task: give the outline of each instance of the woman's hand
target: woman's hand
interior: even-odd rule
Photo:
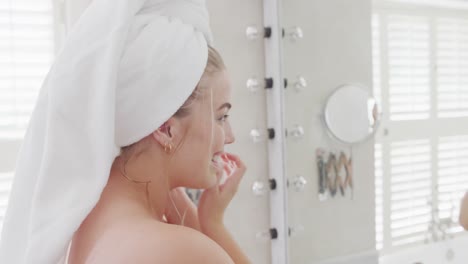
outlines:
[[[468,231],[468,192],[467,192],[464,197],[461,203],[460,217],[459,218],[460,225],[464,227],[466,231],[467,229]]]
[[[172,189],[169,195],[168,201],[165,210],[165,216],[168,224],[182,225],[201,231],[200,228],[198,218],[197,208],[187,194],[184,187],[177,187],[179,188]]]
[[[224,184],[220,184],[220,181],[222,170],[218,171],[218,183],[214,186],[204,191],[200,198],[198,206],[198,217],[201,231],[205,233],[210,229],[219,228],[224,225],[223,220],[225,210],[236,193],[241,180],[246,170],[245,166],[238,156],[227,153],[226,152],[222,157],[224,161],[224,171],[229,175]],[[235,164],[236,168],[232,170],[228,165],[229,161]]]

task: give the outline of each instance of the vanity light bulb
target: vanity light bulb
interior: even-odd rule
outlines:
[[[307,185],[307,180],[302,176],[299,175],[293,180],[293,184],[294,188],[297,192],[302,191],[305,187],[306,183]]]
[[[252,190],[255,196],[261,196],[265,194],[266,192],[266,187],[264,183],[260,181],[255,181],[252,186]]]
[[[250,135],[254,143],[257,143],[263,141],[264,139],[263,133],[258,129],[252,129],[250,133]]]
[[[289,230],[289,236],[291,237],[295,237],[299,235],[299,233],[303,232],[304,230],[304,226],[300,225],[294,227],[290,227]]]
[[[258,28],[254,26],[248,26],[246,30],[246,35],[249,40],[254,40],[259,38],[260,34]]]
[[[305,78],[301,76],[298,76],[296,82],[294,83],[294,87],[297,92],[301,92],[303,90],[307,87],[307,82]]]
[[[249,78],[246,83],[247,88],[253,93],[255,93],[260,90],[260,84],[259,80],[255,77],[251,77],[253,78]]]
[[[287,28],[287,33],[286,33],[289,37],[292,42],[294,42],[298,40],[298,39],[302,39],[304,36],[304,34],[302,29],[303,28],[295,26],[297,27],[292,27],[288,29]]]
[[[305,134],[304,129],[302,126],[298,125],[297,124],[294,128],[289,131],[289,133],[292,137],[297,138],[302,138],[304,135]]]

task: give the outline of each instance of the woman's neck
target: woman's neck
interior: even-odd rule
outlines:
[[[151,168],[140,166],[136,163],[131,165],[131,169],[127,168],[124,172],[121,168],[121,162],[118,161],[113,164],[107,185],[102,196],[103,199],[108,199],[110,203],[117,207],[116,210],[121,210],[130,214],[136,214],[145,217],[150,217],[159,221],[163,221],[165,209],[168,201],[169,187],[167,180],[162,173],[155,173],[155,168]],[[149,183],[143,183],[150,181]]]

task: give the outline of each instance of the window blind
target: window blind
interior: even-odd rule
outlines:
[[[452,222],[447,231],[456,235],[463,229],[457,224],[460,199],[468,188],[468,95],[468,12],[451,12],[446,9],[407,9],[403,5],[397,6],[375,8],[372,20],[372,32],[374,95],[380,99],[384,112],[384,117],[381,124],[385,133],[377,134],[375,150],[376,236],[376,247],[385,255],[435,238],[431,231],[438,222],[446,224]]]
[[[0,4],[0,151],[9,152],[0,154],[4,157],[16,153],[16,149],[12,150],[10,142],[19,142],[23,137],[39,91],[43,81],[52,63],[55,48],[54,19],[52,1],[46,0],[2,0]],[[0,164],[0,231],[2,226],[13,176],[12,168],[2,162]]]
[[[437,20],[436,32],[437,40],[437,61],[438,117],[451,117],[468,116],[468,19],[463,19],[443,18]]]
[[[45,76],[50,67],[54,54],[54,29],[53,12],[51,2],[42,0],[28,1],[7,0],[0,2],[0,138],[21,138],[24,134],[27,125],[40,87]]]
[[[431,217],[431,208],[429,203],[431,196],[431,148],[429,140],[411,140],[407,141],[393,142],[391,145],[390,157],[391,173],[391,204],[390,208],[391,216],[391,246],[400,246],[424,240]]]
[[[468,135],[463,135],[461,136],[443,137],[439,139],[438,146],[438,182],[437,186],[438,190],[438,214],[440,219],[451,219],[457,222],[460,208],[460,202],[464,194],[468,189]],[[450,230],[450,232],[454,233],[462,231],[461,226],[453,226]]]
[[[388,17],[387,29],[388,33],[389,91],[390,101],[390,118],[393,120],[403,120],[426,119],[430,117],[430,88],[429,84],[430,80],[429,49],[429,23],[427,18],[392,15]]]

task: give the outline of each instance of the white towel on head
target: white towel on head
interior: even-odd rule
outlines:
[[[67,247],[73,234],[96,204],[107,181],[112,163],[119,152],[119,147],[134,143],[155,130],[174,114],[190,95],[199,81],[207,63],[208,45],[211,41],[208,16],[204,0],[148,0],[94,0],[74,26],[61,52],[56,59],[42,87],[20,152],[6,216],[0,241],[0,264],[47,264],[64,263]]]

